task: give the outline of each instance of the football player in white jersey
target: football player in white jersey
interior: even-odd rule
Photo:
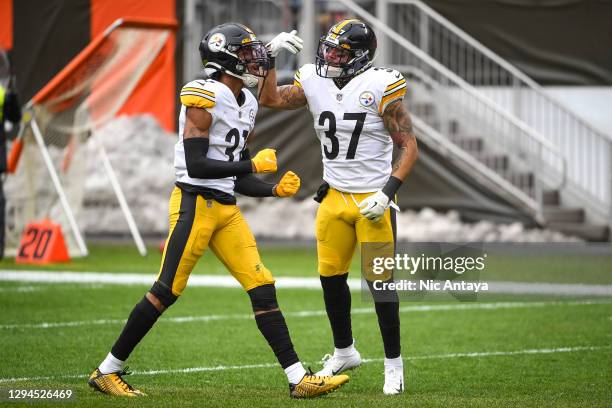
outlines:
[[[170,228],[158,276],[152,287],[132,311],[123,330],[106,358],[91,375],[88,382],[92,388],[107,394],[131,397],[145,395],[125,382],[124,362],[139,342],[148,332],[165,309],[171,306],[183,292],[192,269],[209,246],[249,295],[258,328],[269,344],[288,378],[291,398],[310,398],[333,391],[348,381],[347,375],[318,376],[306,372],[295,351],[283,316],[277,303],[273,276],[261,261],[254,238],[236,203],[234,192],[260,197],[290,197],[299,190],[300,179],[291,172],[286,173],[276,185],[255,178],[252,173],[276,172],[277,164],[274,149],[264,149],[251,159],[246,147],[247,139],[251,137],[258,108],[257,100],[243,85],[256,86],[259,77],[266,77],[270,65],[264,46],[250,29],[241,24],[228,23],[213,28],[200,43],[200,51],[209,79],[192,81],[183,87],[180,94],[182,106],[179,119],[179,139],[175,147],[176,186],[171,195],[169,206]]]
[[[333,335],[335,350],[333,355],[324,357],[324,368],[317,374],[326,375],[336,374],[361,364],[361,357],[355,346],[351,328],[351,299],[347,280],[348,270],[357,243],[372,242],[393,244],[395,240],[395,217],[393,200],[396,192],[411,170],[418,156],[417,144],[409,113],[402,101],[406,91],[406,81],[400,73],[391,69],[373,67],[377,39],[371,27],[358,19],[347,19],[334,25],[320,41],[315,64],[306,64],[296,72],[293,85],[277,86],[275,69],[271,69],[265,81],[260,81],[260,103],[264,106],[283,109],[294,109],[307,106],[314,119],[314,127],[321,144],[324,169],[324,184],[319,190],[317,200],[321,202],[316,219],[318,266],[326,308]],[[375,296],[375,307],[385,352],[385,379],[383,390],[385,394],[396,394],[402,392],[404,387],[400,340],[399,306],[396,293],[392,292],[382,301]],[[268,46],[273,57],[275,49],[295,47],[300,41],[295,32],[278,35]],[[393,143],[401,150],[396,162],[392,164]],[[384,279],[393,278],[388,273]]]

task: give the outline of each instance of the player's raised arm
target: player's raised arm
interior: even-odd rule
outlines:
[[[186,111],[183,137],[186,165],[189,178],[214,179],[243,175],[251,173],[260,173],[275,172],[277,168],[276,156],[274,149],[263,149],[252,159],[236,161],[226,161],[211,159],[207,157],[209,146],[209,129],[212,123],[212,115],[204,109],[189,107]]]
[[[294,54],[302,50],[302,40],[296,35],[298,31],[294,30],[290,33],[280,33],[266,46],[270,55],[271,67],[265,80],[259,80],[259,103],[263,106],[280,109],[296,109],[305,106],[307,102],[303,89],[295,81],[293,85],[288,85],[278,86],[274,64],[275,58],[283,48]]]

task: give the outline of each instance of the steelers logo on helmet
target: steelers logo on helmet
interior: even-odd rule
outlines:
[[[224,34],[222,33],[215,33],[210,36],[208,43],[208,46],[211,51],[217,52],[222,50],[226,43],[226,38]]]
[[[371,106],[374,102],[375,100],[374,95],[372,92],[368,91],[363,91],[365,92],[362,92],[359,98],[359,101],[362,106],[367,107]]]
[[[265,46],[248,27],[238,23],[225,23],[211,29],[201,42],[199,48],[202,61],[206,70],[213,71],[213,75],[221,73],[241,79],[247,87],[257,86],[258,77],[266,77],[269,67],[269,61]]]

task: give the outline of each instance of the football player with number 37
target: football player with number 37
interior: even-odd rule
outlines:
[[[314,127],[321,144],[324,169],[324,183],[319,190],[317,200],[321,202],[316,219],[318,266],[325,304],[333,335],[335,349],[334,354],[325,356],[323,369],[316,374],[334,375],[361,364],[361,357],[355,346],[352,334],[350,310],[351,300],[347,279],[348,271],[356,244],[366,242],[395,242],[395,205],[392,201],[398,189],[410,172],[418,156],[417,144],[409,113],[402,101],[406,91],[406,81],[400,73],[391,69],[373,67],[376,45],[376,36],[370,26],[357,19],[347,19],[334,25],[320,41],[315,63],[302,66],[295,75],[293,85],[277,86],[275,69],[271,69],[265,81],[260,81],[260,104],[271,108],[294,109],[307,106],[314,119]],[[404,390],[403,364],[400,352],[400,327],[397,294],[393,293],[393,301],[374,301],[385,352],[385,379],[383,389],[384,394],[398,394]],[[272,58],[281,49],[301,48],[301,41],[294,32],[280,34],[267,45]],[[393,142],[402,151],[392,165]]]
[[[277,171],[277,162],[274,149],[264,149],[251,158],[246,145],[248,137],[252,137],[258,106],[257,100],[244,86],[256,86],[259,78],[266,77],[269,67],[269,59],[265,48],[252,31],[242,24],[228,23],[213,28],[200,43],[200,53],[209,78],[190,82],[182,88],[180,96],[182,106],[179,118],[179,139],[175,147],[176,186],[171,195],[169,206],[170,229],[157,278],[152,287],[133,309],[121,333],[106,358],[90,376],[88,383],[91,387],[106,394],[130,397],[145,395],[125,382],[124,362],[164,311],[174,303],[183,292],[192,269],[209,246],[249,295],[257,326],[267,341],[288,378],[291,398],[310,398],[333,391],[348,381],[347,375],[320,376],[307,373],[295,352],[286,323],[277,302],[273,276],[261,261],[254,238],[236,203],[234,192],[257,197],[291,197],[299,190],[300,180],[293,172],[287,172],[277,184],[267,183],[252,175]]]

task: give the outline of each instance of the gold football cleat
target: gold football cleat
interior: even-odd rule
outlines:
[[[298,384],[290,384],[290,397],[295,398],[312,398],[326,394],[334,391],[349,381],[349,377],[345,374],[333,376],[319,376],[309,373],[304,376]]]
[[[146,394],[134,388],[123,380],[122,376],[131,374],[124,370],[106,374],[102,374],[97,368],[89,377],[88,383],[92,388],[105,394],[126,397],[133,397],[146,396]]]

